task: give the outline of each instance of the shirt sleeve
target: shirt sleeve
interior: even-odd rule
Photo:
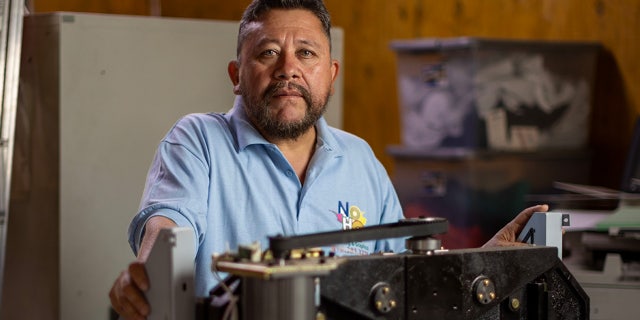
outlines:
[[[159,145],[148,173],[144,192],[141,200],[139,213],[133,218],[129,228],[129,242],[136,255],[144,233],[144,226],[147,220],[154,216],[163,216],[173,220],[179,227],[190,227],[195,231],[196,247],[202,242],[206,228],[206,218],[210,171],[204,151],[206,149],[197,131],[186,125],[184,120],[175,125]]]

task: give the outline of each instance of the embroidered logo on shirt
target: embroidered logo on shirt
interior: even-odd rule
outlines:
[[[342,223],[342,229],[345,230],[356,229],[361,228],[365,226],[368,220],[364,217],[365,213],[358,207],[354,205],[350,206],[348,201],[343,204],[343,202],[339,200],[338,205],[338,213],[334,212],[338,221]]]
[[[348,204],[350,203],[339,201],[338,204],[338,211],[330,210],[335,216],[337,220],[342,226],[342,230],[348,230],[362,228],[366,226],[367,220],[365,217],[365,212],[357,206]],[[371,251],[370,245],[366,242],[351,242],[342,245],[332,246],[331,251],[339,255],[365,255],[370,253]]]

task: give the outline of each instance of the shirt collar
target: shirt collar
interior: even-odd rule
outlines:
[[[241,96],[236,96],[233,107],[225,116],[230,124],[230,129],[232,133],[236,138],[238,151],[244,150],[248,146],[254,144],[270,144],[254,127],[249,120],[244,110],[244,103]]]

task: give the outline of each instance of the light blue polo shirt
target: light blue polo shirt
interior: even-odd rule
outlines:
[[[263,138],[249,122],[244,112],[242,100],[239,96],[232,109],[227,114],[190,114],[179,120],[160,143],[149,171],[139,213],[134,218],[129,229],[129,241],[135,253],[139,246],[145,222],[152,216],[161,215],[170,218],[179,225],[193,228],[198,244],[195,265],[197,296],[208,296],[210,290],[217,282],[211,273],[211,254],[259,241],[265,249],[268,245],[267,237],[280,234],[286,236],[329,231],[396,222],[403,218],[398,198],[385,170],[365,141],[351,134],[328,126],[324,119],[320,119],[316,125],[318,135],[315,152],[308,167],[305,185],[301,184],[293,169],[277,147]],[[403,239],[387,239],[338,246],[333,249],[337,255],[356,254],[367,254],[380,251],[401,251],[404,247]]]

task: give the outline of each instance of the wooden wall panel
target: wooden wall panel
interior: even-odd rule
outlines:
[[[244,10],[252,0],[219,1],[213,0],[162,0],[162,12],[164,16],[186,17],[228,20],[239,20],[241,17]]]
[[[393,39],[425,37],[477,36],[526,39],[589,40],[600,41],[608,51],[601,60],[593,116],[591,143],[595,153],[594,183],[617,188],[634,119],[640,112],[640,22],[640,0],[389,0],[324,0],[332,14],[334,25],[345,29],[345,58],[343,72],[345,83],[344,128],[366,139],[388,169],[393,171],[391,159],[384,153],[387,145],[400,143],[400,130],[395,77],[395,58],[387,43]],[[115,0],[93,1],[71,0],[32,0],[35,12],[64,10],[129,14],[149,14],[151,3],[160,4],[162,16],[232,20],[238,20],[244,8],[250,1],[196,0]]]
[[[46,12],[61,11],[82,12],[116,14],[145,15],[151,14],[150,5],[154,0],[141,1],[139,0],[125,0],[121,1],[115,0],[91,1],[83,0],[32,0],[30,3],[29,9],[35,12]]]

